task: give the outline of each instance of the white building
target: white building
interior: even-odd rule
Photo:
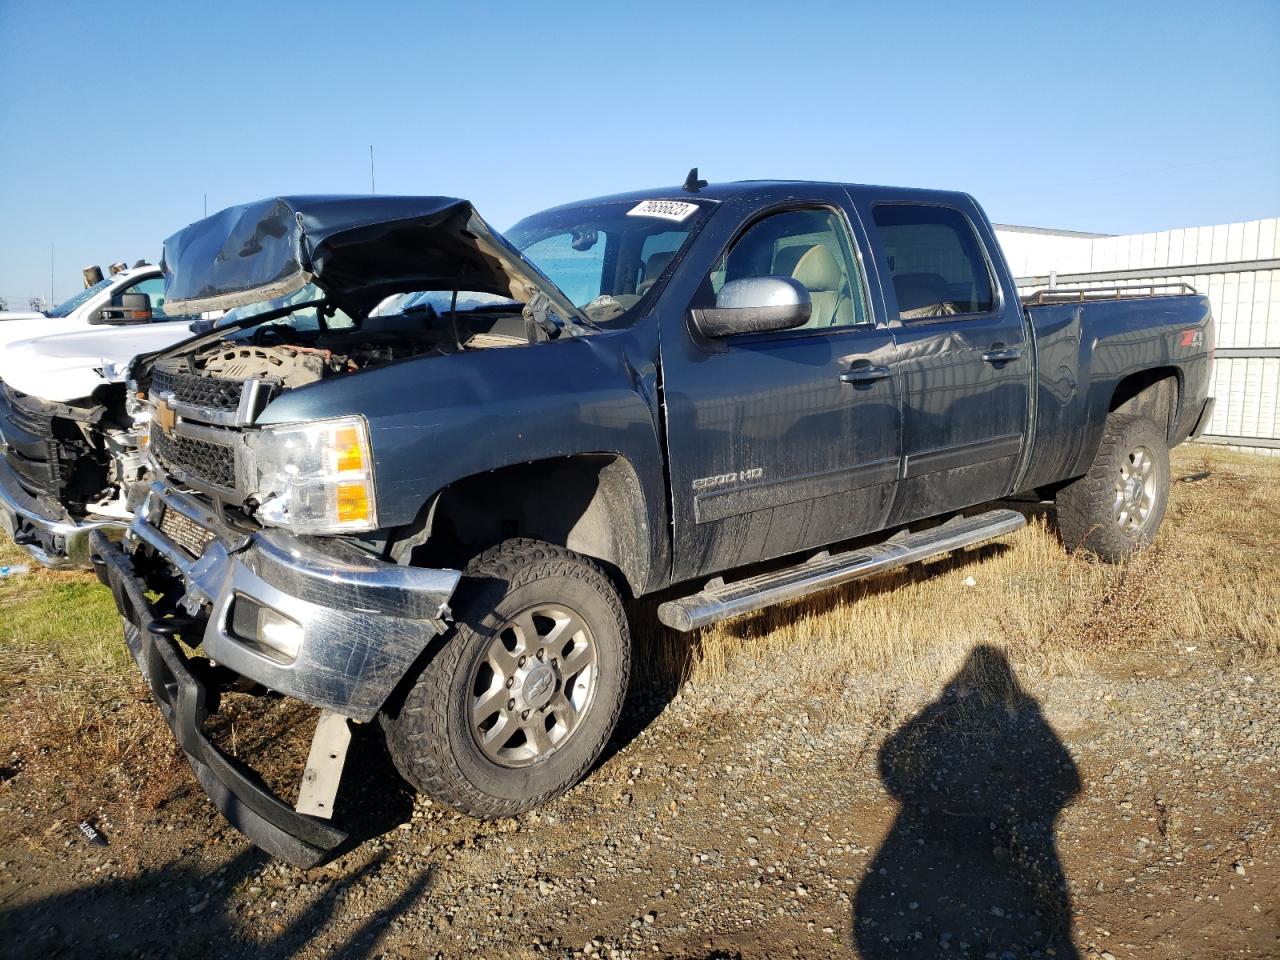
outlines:
[[[1216,397],[1215,413],[1203,440],[1280,454],[1280,219],[1274,218],[1237,223],[1118,236],[996,224],[996,232],[1023,294],[1045,287],[1136,286],[1164,283],[1186,283],[1209,297],[1217,327],[1217,346],[1211,393]]]

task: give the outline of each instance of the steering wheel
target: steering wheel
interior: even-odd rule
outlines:
[[[285,342],[286,338],[280,327],[271,323],[266,323],[255,330],[252,339],[254,344],[260,346],[276,345]]]

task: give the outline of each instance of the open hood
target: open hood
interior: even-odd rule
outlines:
[[[344,309],[369,310],[389,294],[412,291],[461,289],[512,297],[536,310],[549,308],[570,328],[591,326],[571,300],[478,215],[468,200],[444,197],[381,196],[297,196],[273,198],[225,209],[174,234],[164,243],[165,311],[175,315],[227,309],[280,297],[313,282]]]

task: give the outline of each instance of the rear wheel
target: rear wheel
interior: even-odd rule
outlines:
[[[459,810],[483,818],[509,817],[561,794],[582,779],[600,755],[616,725],[626,690],[630,666],[630,637],[620,597],[604,572],[594,562],[557,546],[531,540],[511,540],[483,554],[469,564],[455,603],[455,626],[397,705],[382,717],[390,751],[402,775],[418,789]]]
[[[1109,414],[1097,455],[1088,473],[1060,490],[1056,497],[1057,522],[1063,541],[1071,549],[1083,548],[1110,562],[1121,561],[1151,542],[1161,523],[1167,503],[1170,472],[1168,447],[1163,430],[1147,416],[1113,413]]]

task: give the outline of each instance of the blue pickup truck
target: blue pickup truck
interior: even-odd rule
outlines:
[[[658,618],[681,632],[1011,532],[1023,515],[991,503],[1019,496],[1055,502],[1062,541],[1117,561],[1152,540],[1166,507],[1170,450],[1206,425],[1214,330],[1207,300],[1182,290],[1046,290],[1021,300],[987,218],[965,193],[804,182],[705,183],[692,174],[683,186],[582,201],[535,214],[499,235],[463,200],[435,197],[280,197],[229,209],[178,232],[165,243],[166,307],[184,312],[237,309],[217,330],[133,363],[130,394],[156,478],[121,544],[95,534],[95,564],[124,614],[127,642],[198,776],[223,814],[264,849],[302,865],[322,861],[345,842],[332,817],[352,722],[380,721],[399,771],[418,789],[475,817],[508,817],[572,788],[599,758],[620,714],[632,659],[626,600],[661,593]],[[297,803],[287,804],[210,740],[204,721],[226,691],[277,692],[320,709]]]

